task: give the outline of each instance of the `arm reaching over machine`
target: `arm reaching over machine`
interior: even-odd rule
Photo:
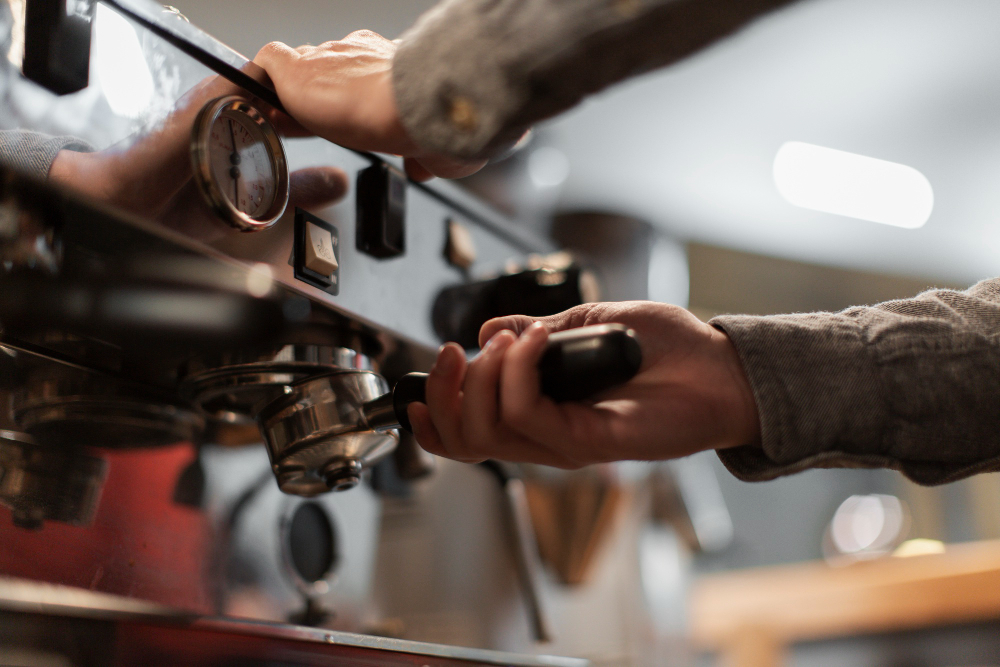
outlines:
[[[730,34],[762,14],[794,1],[786,0],[446,0],[427,13],[396,44],[369,31],[354,32],[342,40],[294,49],[278,42],[269,44],[254,58],[270,75],[286,109],[311,132],[350,148],[399,154],[407,158],[407,169],[413,177],[457,177],[476,171],[486,159],[514,143],[532,124],[570,108],[585,97],[627,77],[675,62]]]
[[[402,37],[393,64],[395,102],[403,125],[413,140],[425,150],[469,158],[490,155],[512,144],[534,123],[569,109],[591,94],[627,78],[678,61],[727,36],[769,11],[790,4],[791,0],[523,0],[446,0],[429,11]]]
[[[992,279],[962,292],[936,289],[913,298],[831,313],[768,316],[724,316],[705,325],[681,308],[649,302],[590,304],[547,318],[512,317],[488,322],[483,328],[484,352],[468,365],[457,347],[445,346],[427,382],[427,405],[412,405],[409,415],[419,442],[432,453],[467,461],[491,458],[573,467],[604,461],[670,459],[713,448],[736,477],[749,481],[765,480],[815,467],[882,467],[898,469],[918,483],[940,484],[980,472],[1000,469],[1000,414],[995,407],[1000,385],[1000,279]],[[636,330],[643,348],[644,366],[631,382],[602,394],[595,402],[555,404],[540,395],[535,365],[549,331],[603,322],[622,322]]]
[[[301,46],[294,49],[279,42],[268,43],[255,57],[255,62],[265,69],[288,112],[304,127],[317,135],[349,148],[400,155],[406,157],[406,169],[411,177],[423,180],[434,175],[449,178],[461,177],[475,172],[486,163],[482,159],[465,160],[440,152],[426,151],[412,141],[403,125],[396,105],[392,84],[392,66],[397,44],[373,32],[362,30],[350,34],[342,40],[326,42],[317,46]]]

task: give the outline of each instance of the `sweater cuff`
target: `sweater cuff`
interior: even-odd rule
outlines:
[[[50,168],[58,153],[64,149],[78,152],[92,152],[94,148],[82,140],[69,136],[51,136],[36,132],[23,130],[0,131],[0,161],[19,172],[40,178],[47,178]]]
[[[710,323],[726,333],[735,346],[752,389],[760,417],[761,441],[759,446],[748,445],[718,452],[721,460],[734,475],[746,481],[761,481],[815,467],[895,467],[884,442],[885,414],[884,399],[874,360],[862,337],[859,324],[852,318],[830,313],[805,315],[757,317],[753,316],[726,316],[714,318]]]
[[[744,446],[717,451],[720,460],[730,473],[743,482],[763,482],[810,469],[882,468],[896,470],[915,483],[926,486],[946,484],[977,474],[996,472],[1000,471],[1000,457],[972,463],[945,464],[916,461],[897,460],[886,456],[855,454],[835,451],[818,453],[787,465],[778,464],[769,458],[759,446]]]

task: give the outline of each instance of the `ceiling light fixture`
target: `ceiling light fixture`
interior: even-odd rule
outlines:
[[[921,172],[909,166],[801,142],[787,142],[779,149],[774,162],[774,180],[779,193],[790,203],[801,208],[910,229],[922,227],[930,217],[934,206],[934,196],[931,184]]]

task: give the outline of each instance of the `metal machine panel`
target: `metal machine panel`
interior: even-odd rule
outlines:
[[[400,166],[391,159],[350,151],[313,137],[270,142],[256,174],[287,165],[293,173],[287,209],[271,223],[266,214],[237,229],[240,216],[219,217],[229,192],[206,200],[211,167],[213,116],[202,111],[220,97],[238,96],[230,118],[252,136],[256,123],[281,125],[280,103],[259,68],[191,25],[175,11],[146,0],[66,1],[92,28],[87,86],[22,70],[24,48],[39,22],[26,23],[25,0],[0,1],[0,396],[0,576],[0,651],[20,651],[24,664],[229,664],[232,660],[309,665],[332,659],[351,665],[577,665],[581,662],[426,645],[357,634],[377,625],[372,586],[380,538],[381,492],[406,493],[406,480],[428,472],[411,437],[384,436],[397,452],[378,464],[390,447],[377,447],[372,460],[356,461],[355,490],[307,499],[280,493],[254,420],[263,408],[296,382],[325,373],[380,374],[390,382],[410,371],[427,369],[443,336],[433,317],[443,290],[484,281],[514,265],[542,272],[529,256],[552,248],[452,184],[403,182],[394,193],[393,244],[376,252],[359,228],[358,174],[374,165]],[[249,179],[253,144],[240,154],[234,125],[229,126],[233,204],[250,219],[258,197],[275,197],[266,211],[279,211],[283,187]],[[348,176],[349,190],[336,204],[297,211],[294,171],[315,166],[340,168]],[[77,171],[48,170],[55,153],[54,145]],[[319,242],[323,261],[309,255],[304,242]],[[569,275],[553,269],[545,288]]]

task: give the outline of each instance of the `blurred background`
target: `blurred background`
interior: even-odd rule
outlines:
[[[806,0],[671,68],[637,78],[599,94],[575,110],[537,128],[522,150],[463,183],[541,233],[554,233],[568,247],[586,236],[573,221],[628,221],[628,243],[643,245],[636,279],[617,297],[657,299],[685,306],[704,319],[722,313],[773,313],[830,310],[910,296],[930,287],[963,288],[1000,272],[1000,75],[1000,4],[993,0]],[[899,499],[906,520],[893,544],[912,538],[957,542],[1000,538],[1000,480],[993,474],[935,489],[919,488],[890,471],[813,471],[769,483],[744,484],[731,477],[711,455],[700,464],[713,470],[731,520],[731,536],[718,551],[677,559],[671,528],[645,535],[647,594],[667,633],[680,633],[688,621],[679,592],[707,573],[830,558],[830,524],[841,504],[854,495]],[[422,0],[176,0],[191,21],[248,56],[270,40],[317,44],[365,27],[395,39],[433,2]],[[908,166],[917,177],[916,189],[933,200],[920,218],[905,228],[795,206],[776,182],[776,156],[788,142],[801,142]],[[892,665],[999,664],[995,625],[797,644],[788,661],[796,665]],[[855,519],[873,521],[871,512],[854,507]],[[905,206],[910,195],[883,207]]]

